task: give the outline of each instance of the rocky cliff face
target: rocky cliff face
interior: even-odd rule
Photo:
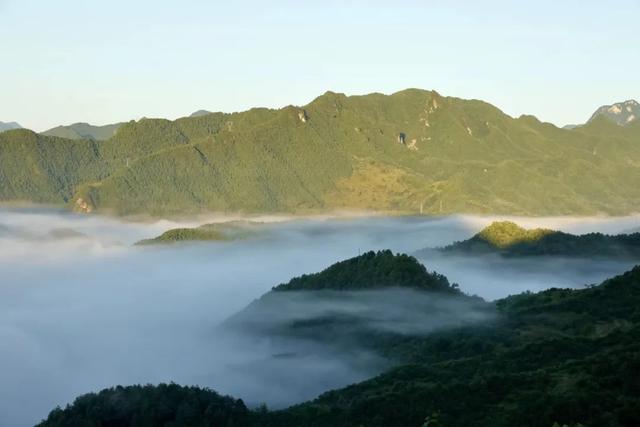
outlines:
[[[606,105],[599,108],[592,116],[589,121],[593,121],[596,117],[603,116],[615,122],[621,126],[625,126],[635,122],[640,118],[640,104],[634,100],[628,100],[628,101],[616,103],[611,105]]]

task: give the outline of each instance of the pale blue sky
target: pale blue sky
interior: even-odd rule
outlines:
[[[444,95],[484,99],[511,115],[530,114],[559,125],[585,121],[598,105],[640,97],[640,50],[639,41],[640,0],[596,1],[334,1],[160,1],[0,0],[0,118],[40,131],[56,125],[82,121],[98,124],[148,117],[178,118],[199,109],[236,111],[255,106],[280,107],[289,104],[305,104],[327,90],[356,94],[374,92],[389,93],[409,87],[435,89]]]

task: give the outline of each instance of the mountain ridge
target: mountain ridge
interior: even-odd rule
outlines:
[[[596,117],[601,116],[605,117],[620,126],[627,126],[633,123],[638,122],[638,118],[640,118],[640,103],[633,99],[630,99],[625,101],[602,106],[595,111],[589,120],[589,122],[595,119]]]
[[[72,139],[106,140],[112,137],[123,123],[117,123],[98,126],[83,122],[79,122],[69,125],[62,125],[52,128],[40,133],[41,135]]]
[[[599,233],[592,233],[576,235],[554,230],[541,228],[531,229],[525,229],[510,221],[493,222],[469,239],[457,242],[440,249],[440,253],[470,255],[495,254],[508,257],[547,256],[578,257],[591,259],[596,258],[627,259],[640,260],[640,233],[610,235]]]
[[[0,168],[8,185],[0,189],[0,201],[22,200],[62,204],[84,211],[132,215],[170,216],[206,212],[275,212],[298,213],[348,209],[408,213],[449,214],[458,212],[532,215],[565,214],[622,214],[640,211],[640,189],[631,184],[640,180],[640,126],[611,127],[607,121],[595,120],[580,128],[564,130],[530,116],[512,118],[487,102],[442,96],[435,91],[409,89],[389,95],[378,94],[351,96],[328,91],[303,106],[289,106],[279,109],[256,108],[239,113],[214,113],[174,120],[145,119],[122,124],[114,136],[97,144],[8,132],[0,136]],[[76,153],[70,159],[61,155],[66,152]]]
[[[9,131],[7,130],[21,129],[22,127],[20,124],[14,121],[12,122],[4,122],[0,121],[0,132]]]

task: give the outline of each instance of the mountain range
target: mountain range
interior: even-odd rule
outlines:
[[[85,134],[85,140],[39,134],[23,129],[0,133],[0,201],[23,201],[64,205],[80,211],[121,214],[177,215],[209,211],[230,212],[280,212],[299,213],[335,210],[371,210],[404,213],[447,214],[457,212],[532,215],[565,214],[624,214],[640,210],[640,130],[640,122],[632,120],[623,127],[602,113],[576,129],[561,129],[530,116],[512,118],[488,103],[443,96],[434,91],[410,89],[388,95],[372,94],[354,97],[328,91],[305,106],[276,109],[257,108],[238,113],[204,113],[175,120],[145,119],[124,123],[106,140]]]

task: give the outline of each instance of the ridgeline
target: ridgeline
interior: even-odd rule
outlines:
[[[493,223],[468,240],[457,242],[441,249],[442,253],[472,255],[479,255],[493,253],[508,257],[543,256],[554,256],[595,258],[640,259],[640,233],[613,235],[608,235],[600,233],[592,233],[577,235],[546,229],[539,228],[530,230],[525,229],[512,222],[505,221]]]
[[[300,213],[350,209],[406,213],[444,214],[457,213],[541,215],[629,214],[640,209],[640,121],[620,126],[602,114],[573,130],[561,129],[530,116],[512,118],[486,102],[441,96],[433,91],[410,89],[389,95],[375,94],[352,96],[328,92],[303,107],[290,106],[277,110],[258,108],[238,113],[205,113],[176,120],[146,119],[124,123],[108,129],[65,128],[50,134],[84,139],[72,139],[41,135],[22,129],[0,132],[0,202],[19,201],[65,205],[83,212],[101,212],[125,215],[174,215],[204,212],[277,212]]]

